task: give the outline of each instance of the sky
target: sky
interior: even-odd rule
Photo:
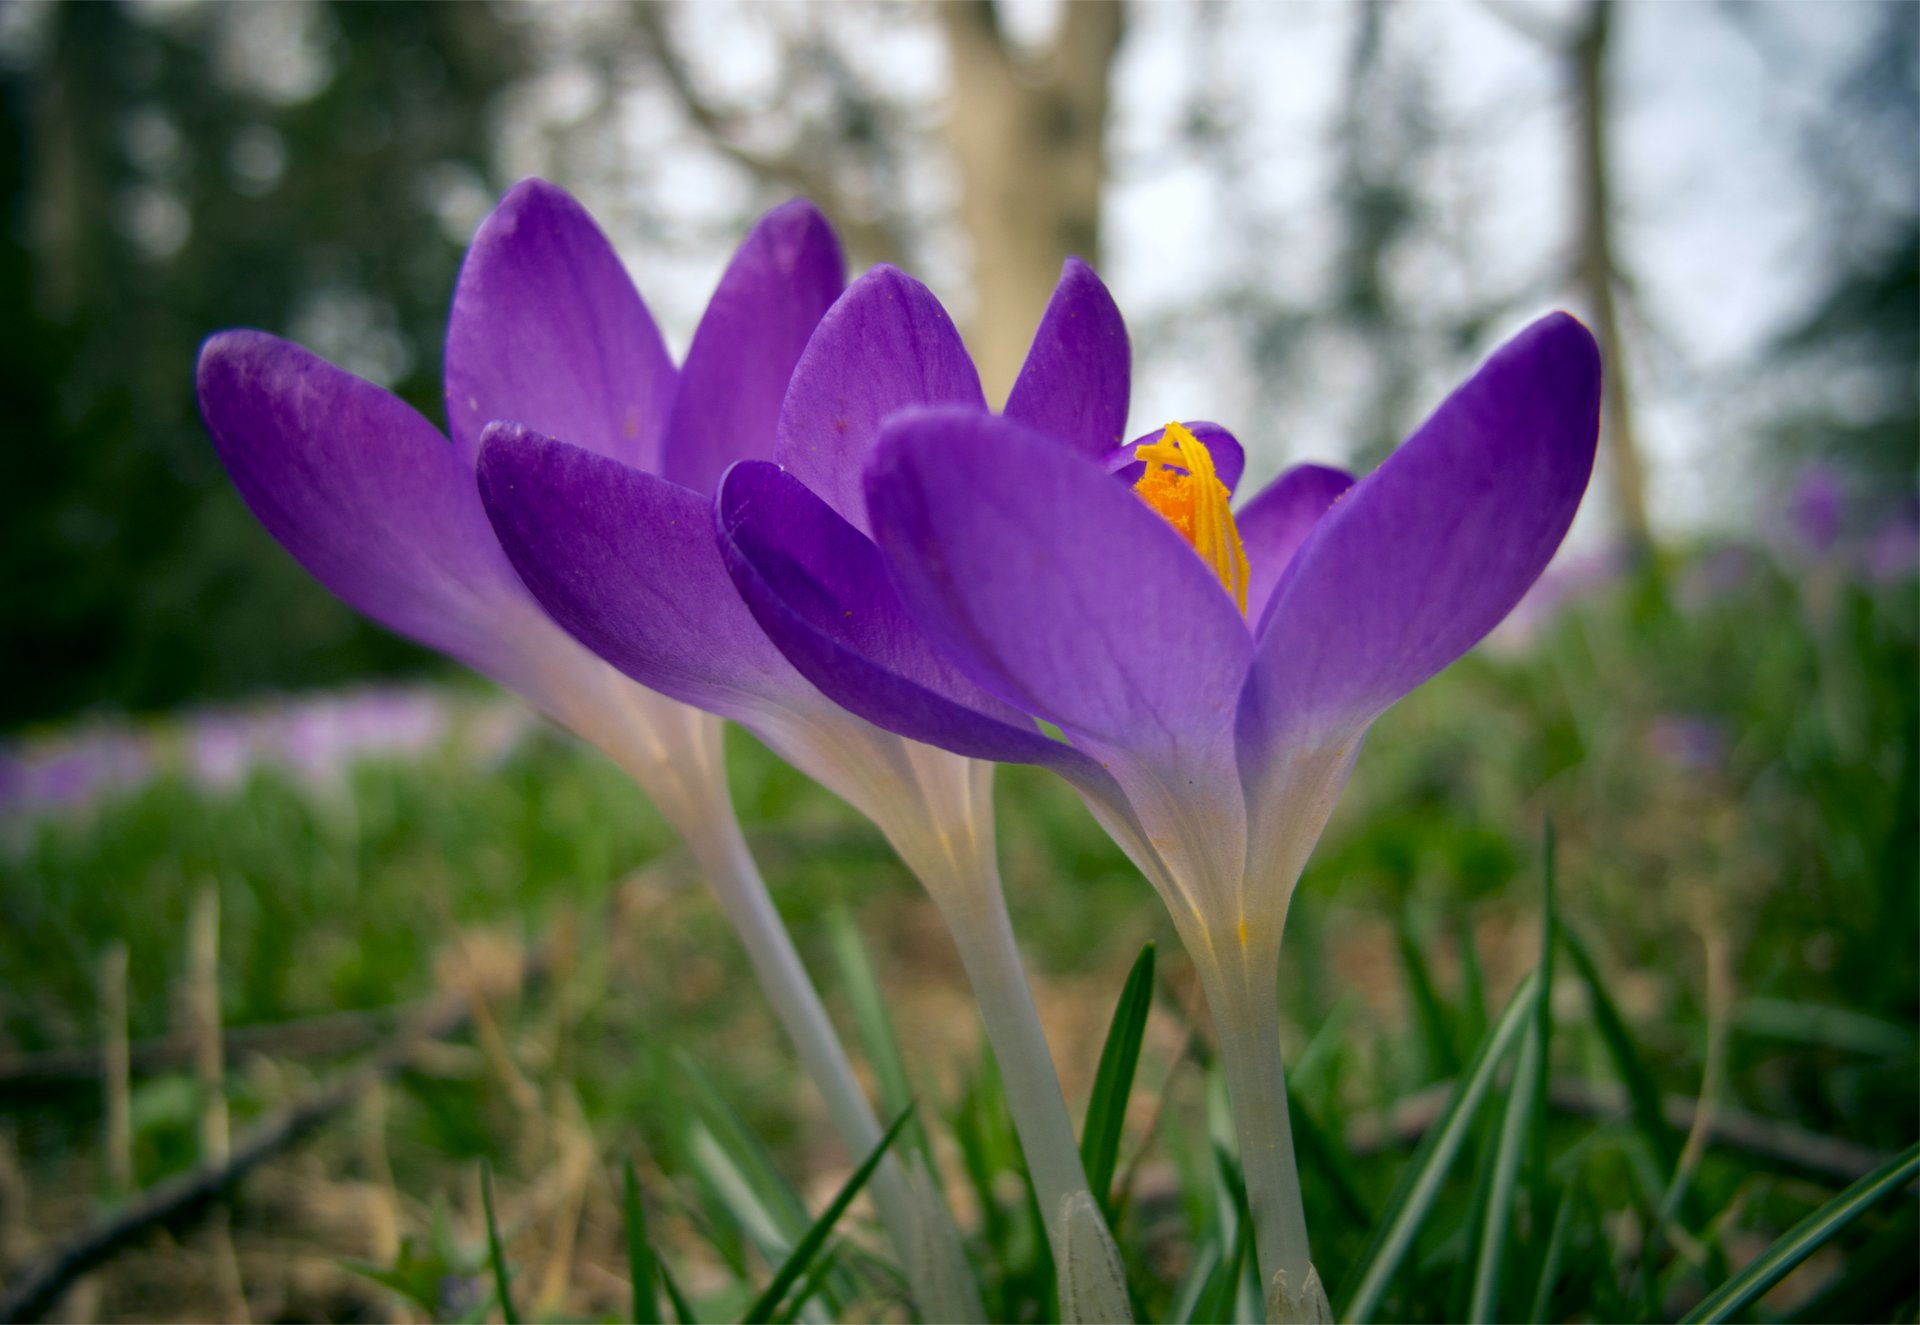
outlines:
[[[1327,201],[1338,167],[1345,66],[1358,9],[1342,2],[1136,5],[1115,72],[1102,270],[1131,325],[1136,347],[1134,432],[1170,417],[1212,417],[1234,429],[1249,450],[1249,480],[1258,482],[1290,462],[1349,460],[1370,380],[1364,359],[1337,336],[1311,339],[1277,401],[1258,379],[1232,324],[1195,315],[1237,290],[1307,305],[1325,293],[1340,218]],[[1731,463],[1755,421],[1739,407],[1759,350],[1818,288],[1831,260],[1820,230],[1828,213],[1808,177],[1799,126],[1873,33],[1872,5],[1813,2],[1770,4],[1743,26],[1724,5],[1686,1],[1624,4],[1616,21],[1612,120],[1620,256],[1632,279],[1629,371],[1650,466],[1649,505],[1659,527],[1674,533],[1749,523],[1763,500],[1749,464]],[[1564,273],[1573,235],[1572,122],[1564,70],[1527,28],[1567,29],[1579,8],[1559,0],[1465,0],[1395,7],[1384,62],[1392,78],[1419,79],[1439,129],[1418,181],[1435,217],[1434,232],[1399,256],[1392,286],[1434,318],[1492,296],[1513,298],[1509,323],[1482,344],[1435,358],[1418,397],[1430,406],[1499,339],[1538,313],[1571,302]],[[614,233],[672,340],[683,346],[726,253],[721,229],[701,253],[700,236],[751,197],[750,183],[678,123],[670,99],[658,89],[632,93],[614,171],[634,197],[706,200],[665,249],[657,231],[621,233],[618,197],[546,155],[552,138],[524,128],[518,166],[555,169],[598,211],[614,205]],[[675,32],[703,83],[719,94],[751,101],[776,76],[790,5],[710,3],[682,11]],[[864,78],[938,125],[945,55],[930,25],[843,8],[839,44]],[[934,219],[921,274],[964,322],[969,256],[949,217],[960,183],[936,149],[903,171],[903,188],[915,213]],[[1236,125],[1232,171],[1194,151],[1183,130],[1198,98]],[[1014,0],[1001,8],[1011,35],[1036,47],[1048,39],[1060,8],[1052,0]],[[579,29],[555,45],[556,68],[591,37],[597,10],[582,7],[554,26]],[[562,74],[545,95],[560,104],[582,95]],[[1911,198],[1920,160],[1893,183],[1893,196]],[[1591,541],[1605,522],[1602,501],[1578,534]]]

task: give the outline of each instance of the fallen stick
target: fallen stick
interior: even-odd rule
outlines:
[[[1788,1165],[1807,1173],[1850,1183],[1877,1168],[1891,1156],[1872,1148],[1722,1104],[1716,1108],[1705,1132],[1706,1142]],[[1443,1111],[1455,1084],[1448,1080],[1432,1085],[1379,1111],[1360,1115],[1347,1127],[1347,1147],[1357,1158],[1385,1149],[1416,1144]],[[1557,1112],[1595,1118],[1626,1114],[1631,1105],[1625,1088],[1615,1084],[1556,1077],[1549,1085],[1549,1103]],[[1689,1096],[1666,1095],[1661,1103],[1668,1123],[1682,1132],[1692,1128],[1700,1103]]]
[[[279,1057],[347,1054],[373,1047],[420,1005],[412,1004],[325,1014],[276,1022],[226,1027],[223,1031],[223,1056],[230,1062],[263,1053]],[[42,1088],[89,1084],[101,1079],[103,1054],[98,1046],[0,1056],[0,1087]],[[147,1075],[190,1068],[195,1045],[191,1036],[174,1033],[133,1042],[128,1046],[128,1066],[133,1075]]]
[[[224,1163],[203,1165],[154,1185],[117,1210],[68,1237],[36,1265],[31,1265],[0,1299],[0,1322],[29,1322],[43,1318],[73,1282],[152,1227],[182,1223],[199,1214],[257,1166],[303,1138],[355,1100],[364,1091],[408,1066],[426,1046],[458,1029],[467,1020],[472,1005],[468,990],[450,990],[425,1001],[392,1040],[360,1065],[321,1086],[299,1101],[273,1114],[233,1141]]]

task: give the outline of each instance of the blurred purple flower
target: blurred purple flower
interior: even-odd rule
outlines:
[[[1724,725],[1714,718],[1702,715],[1681,713],[1665,713],[1655,717],[1645,733],[1645,745],[1649,752],[1679,770],[1694,773],[1716,772],[1724,766],[1728,745],[1728,738]]]
[[[1752,583],[1757,565],[1755,553],[1751,548],[1738,544],[1725,544],[1693,559],[1682,573],[1677,594],[1678,600],[1688,611],[1698,611],[1738,593]]]
[[[1841,474],[1831,465],[1816,461],[1803,467],[1795,479],[1788,497],[1787,512],[1792,531],[1802,551],[1815,557],[1824,556],[1832,550],[1842,531],[1846,512],[1846,495]]]
[[[75,735],[20,742],[0,751],[0,816],[17,817],[87,808],[104,796],[134,788],[146,779],[154,763],[149,741],[130,732],[95,727]]]
[[[1886,518],[1869,537],[1864,553],[1862,570],[1870,583],[1884,587],[1903,583],[1920,575],[1920,500],[1908,499],[1896,513]]]

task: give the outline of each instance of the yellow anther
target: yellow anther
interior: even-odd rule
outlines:
[[[1230,509],[1228,491],[1218,477],[1208,450],[1182,423],[1169,422],[1158,441],[1140,447],[1134,454],[1148,466],[1135,485],[1135,492],[1174,527],[1196,551],[1245,613],[1249,570],[1248,561]]]

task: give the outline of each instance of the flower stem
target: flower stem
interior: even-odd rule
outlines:
[[[884,1135],[816,990],[769,895],[723,790],[718,803],[682,827],[682,834],[733,925],[780,1022],[824,1100],[830,1119],[855,1161],[870,1153]],[[986,1317],[949,1212],[926,1184],[917,1198],[900,1164],[890,1154],[874,1173],[868,1186],[926,1319],[980,1321]]]
[[[1207,996],[1216,1021],[1220,1053],[1228,1084],[1245,1183],[1255,1228],[1257,1257],[1271,1320],[1276,1324],[1330,1319],[1324,1292],[1313,1269],[1292,1136],[1280,1044],[1276,989],[1277,966],[1271,961],[1248,960],[1225,970],[1202,963]]]
[[[1074,1130],[1017,947],[997,870],[989,853],[975,865],[976,878],[924,878],[953,938],[972,987],[990,1045],[999,1064],[1009,1109],[1032,1177],[1061,1282],[1061,1307],[1068,1320],[1129,1320],[1131,1313],[1116,1248],[1091,1195]]]

